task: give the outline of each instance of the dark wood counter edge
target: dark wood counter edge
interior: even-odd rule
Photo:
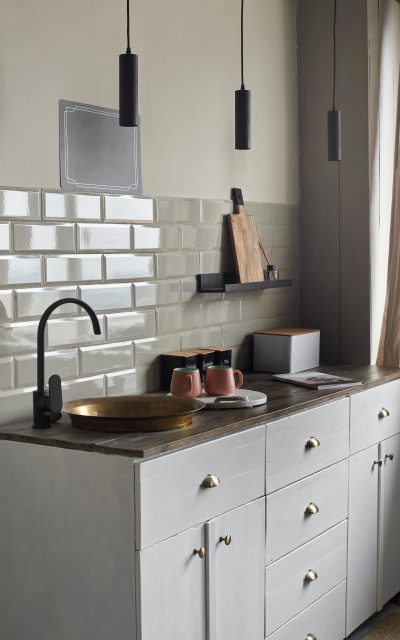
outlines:
[[[340,398],[350,396],[400,378],[400,369],[392,369],[354,365],[337,367],[320,367],[320,370],[339,375],[364,379],[361,386],[336,390],[312,391],[292,385],[272,381],[270,375],[253,373],[247,374],[248,387],[269,392],[270,401],[265,405],[251,409],[252,414],[249,418],[249,409],[235,410],[226,410],[222,412],[205,411],[198,415],[190,426],[182,430],[144,434],[116,434],[109,437],[103,433],[89,433],[73,428],[67,417],[49,429],[37,431],[32,429],[29,421],[8,424],[0,427],[0,440],[5,440],[50,446],[72,450],[79,450],[142,459],[157,456],[213,440],[219,437],[271,422],[294,413],[315,407]],[[278,398],[271,398],[271,390],[278,392]],[[223,424],[212,426],[219,421]]]

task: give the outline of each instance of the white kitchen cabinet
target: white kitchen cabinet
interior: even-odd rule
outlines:
[[[380,455],[382,462],[380,470],[381,477],[380,481],[379,538],[379,555],[380,560],[379,567],[380,571],[378,597],[378,609],[400,591],[400,436],[399,434],[382,442]]]
[[[153,640],[160,638],[164,640],[240,640],[247,638],[254,640],[263,640],[264,636],[264,553],[265,502],[262,498],[231,511],[207,522],[137,553],[138,619],[140,640]]]

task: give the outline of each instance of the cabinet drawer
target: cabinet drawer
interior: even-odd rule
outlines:
[[[270,634],[336,586],[346,578],[346,557],[347,521],[343,521],[325,533],[267,567],[266,572],[266,635]],[[315,572],[317,578],[312,581],[306,581],[306,575],[311,571]]]
[[[345,460],[285,488],[271,494],[267,498],[267,564],[272,562],[310,540],[346,518],[348,511],[348,461]]]
[[[344,581],[275,632],[269,636],[268,640],[305,640],[308,636],[315,637],[316,640],[342,640],[345,636],[345,610],[346,582]]]
[[[355,453],[400,432],[400,380],[396,380],[351,396],[350,401],[350,454]]]
[[[267,425],[266,446],[266,493],[270,493],[287,485],[348,457],[349,451],[349,398],[344,398],[319,407],[296,414]]]
[[[136,530],[136,545],[138,549],[144,548],[264,495],[265,479],[265,426],[252,429],[194,447],[140,463],[135,466]],[[220,482],[216,487],[201,487],[204,479],[210,474]]]

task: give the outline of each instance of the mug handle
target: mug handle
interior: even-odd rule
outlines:
[[[238,383],[235,383],[235,388],[239,388],[242,387],[243,383],[243,375],[241,371],[239,370],[233,370],[233,375],[237,374],[239,378],[239,379]]]
[[[193,390],[193,383],[192,376],[188,375],[186,375],[186,378],[188,383],[188,387],[187,392],[190,394],[192,394]]]

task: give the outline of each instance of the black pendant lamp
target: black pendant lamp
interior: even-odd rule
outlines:
[[[332,109],[327,113],[328,141],[328,161],[341,161],[341,111],[336,109],[335,103],[336,91],[336,24],[337,0],[334,0],[334,10],[333,33],[333,98]]]
[[[243,44],[243,18],[244,0],[241,0],[241,89],[235,91],[235,149],[242,150],[247,150],[251,148],[251,92],[245,89],[244,80]]]
[[[138,55],[131,53],[130,42],[130,0],[127,0],[127,46],[126,53],[119,55],[119,125],[126,127],[138,127]]]

